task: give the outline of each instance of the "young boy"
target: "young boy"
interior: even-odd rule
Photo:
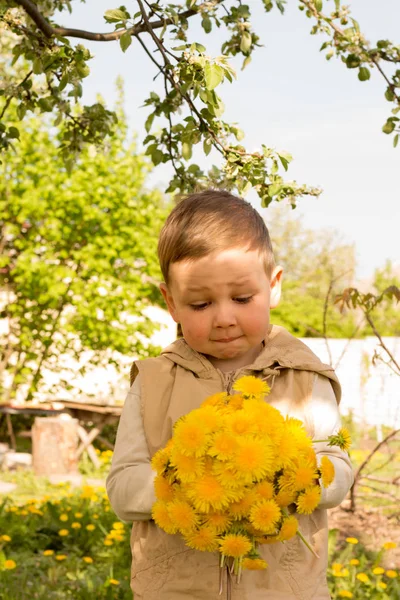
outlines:
[[[112,507],[121,519],[134,522],[131,539],[133,559],[131,585],[136,600],[219,600],[218,554],[196,551],[186,547],[180,536],[165,534],[151,519],[151,507],[155,500],[153,487],[154,475],[150,464],[151,456],[170,439],[174,422],[183,415],[198,407],[207,396],[225,390],[230,392],[234,381],[244,375],[253,375],[267,380],[272,388],[267,400],[283,413],[302,419],[313,439],[325,439],[340,427],[338,404],[340,400],[340,386],[332,368],[321,363],[308,347],[281,328],[270,325],[270,309],[278,305],[281,292],[282,268],[275,265],[269,234],[261,216],[247,202],[226,192],[211,190],[190,196],[177,205],[169,216],[160,235],[158,251],[164,282],[160,287],[172,318],[181,325],[183,337],[166,348],[159,357],[134,362],[131,373],[131,386],[120,421],[111,471],[107,480],[107,489]],[[231,600],[326,600],[330,598],[326,582],[327,552],[327,522],[326,509],[337,505],[343,500],[353,481],[352,469],[347,454],[323,443],[315,443],[318,456],[329,455],[335,467],[335,480],[329,488],[323,489],[319,508],[310,515],[298,515],[300,530],[319,555],[317,559],[297,536],[284,543],[262,545],[259,550],[269,567],[264,571],[245,571],[240,583],[225,581],[223,599],[228,588]]]

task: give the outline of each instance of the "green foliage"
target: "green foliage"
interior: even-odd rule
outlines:
[[[264,206],[286,198],[294,207],[299,197],[306,194],[317,196],[321,190],[283,178],[292,157],[262,144],[260,151],[248,152],[240,142],[243,135],[238,126],[223,119],[224,105],[219,91],[224,83],[231,82],[237,76],[230,62],[231,57],[243,57],[242,69],[247,66],[262,40],[253,28],[252,19],[253,3],[190,0],[182,4],[137,1],[137,11],[132,13],[124,6],[107,10],[103,19],[115,29],[106,34],[60,27],[54,24],[55,11],[72,10],[72,3],[59,0],[48,0],[42,3],[0,0],[0,17],[2,28],[14,41],[4,65],[9,68],[19,64],[19,73],[6,82],[0,94],[0,149],[15,145],[19,138],[19,124],[3,122],[11,107],[22,121],[29,110],[54,114],[56,127],[60,127],[61,153],[69,170],[86,144],[99,144],[110,135],[115,127],[116,116],[100,103],[83,107],[76,115],[73,106],[82,95],[83,81],[90,71],[91,53],[80,43],[73,45],[70,39],[105,41],[118,40],[122,51],[138,51],[138,45],[132,44],[132,39],[136,38],[158,76],[164,81],[164,90],[160,96],[151,90],[144,104],[151,109],[146,119],[145,147],[154,164],[170,163],[175,171],[167,190],[181,194],[211,185],[236,190],[242,195],[254,187]],[[379,40],[374,48],[367,42],[349,9],[336,0],[331,10],[325,13],[323,0],[300,0],[300,9],[315,22],[310,34],[321,33],[327,37],[320,50],[327,50],[327,58],[337,55],[349,69],[355,69],[361,82],[368,81],[374,68],[385,80],[385,97],[394,107],[382,130],[388,134],[394,133],[394,146],[398,142],[400,99],[400,70],[395,68],[392,77],[385,74],[382,64],[388,63],[392,66],[400,64],[400,48],[386,40]],[[192,24],[198,21],[205,34],[212,35],[218,28],[224,31],[220,55],[213,57],[192,35]],[[222,166],[215,165],[207,172],[191,160],[195,145],[200,145],[207,156],[212,150],[222,156]],[[285,5],[283,0],[261,0],[267,13],[275,7],[283,14]]]
[[[296,337],[331,337],[336,338],[353,336],[357,327],[355,315],[350,310],[343,314],[333,302],[335,295],[353,281],[355,266],[354,248],[344,244],[337,239],[334,233],[324,232],[314,232],[305,228],[299,218],[294,217],[292,211],[282,211],[280,206],[270,210],[267,224],[271,232],[276,263],[284,267],[282,296],[279,306],[272,311],[271,320],[276,324],[285,326]]]
[[[100,152],[94,145],[85,146],[71,175],[66,171],[53,131],[45,117],[25,120],[17,153],[9,150],[1,167],[0,186],[0,222],[3,244],[0,268],[0,286],[3,290],[5,305],[1,308],[2,336],[1,340],[4,398],[12,397],[18,388],[23,398],[32,398],[41,386],[43,369],[48,368],[55,372],[63,368],[63,354],[79,358],[85,350],[95,351],[90,363],[100,365],[112,362],[119,367],[113,352],[144,357],[153,351],[143,340],[154,330],[154,325],[143,314],[143,308],[160,300],[157,284],[160,277],[156,256],[157,235],[167,212],[159,193],[146,191],[144,185],[149,166],[145,158],[137,154],[134,143],[128,140],[122,113],[119,127]],[[70,389],[72,382],[65,380],[60,382],[64,389]],[[53,387],[46,391],[54,393],[58,390]]]

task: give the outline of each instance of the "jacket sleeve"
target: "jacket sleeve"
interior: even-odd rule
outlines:
[[[314,439],[326,439],[331,435],[336,433],[341,428],[341,420],[335,396],[331,385],[329,379],[322,376],[317,375],[314,382],[313,392],[308,414],[309,419],[312,421],[314,432]],[[334,507],[338,505],[343,501],[354,481],[354,474],[348,454],[340,449],[336,446],[330,446],[326,443],[315,443],[314,446],[317,456],[318,464],[324,455],[329,457],[334,466],[335,472],[335,476],[331,485],[327,488],[322,487],[321,501],[319,507],[325,509]]]
[[[125,521],[146,520],[151,519],[151,508],[155,501],[154,484],[155,473],[152,468],[142,420],[140,404],[140,385],[138,376],[128,394],[122,412],[117,433],[111,469],[106,481],[106,488],[112,508],[119,518]]]

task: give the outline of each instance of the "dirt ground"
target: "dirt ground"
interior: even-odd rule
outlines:
[[[340,506],[328,511],[329,528],[338,528],[340,532],[340,539],[344,539],[347,537],[356,537],[367,548],[375,551],[381,547],[384,542],[389,541],[397,543],[397,548],[393,549],[386,553],[384,563],[387,568],[400,568],[400,514],[395,517],[389,518],[376,511],[367,510],[361,507],[354,513],[347,511],[345,503]]]

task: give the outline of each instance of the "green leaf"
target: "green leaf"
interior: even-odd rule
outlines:
[[[385,98],[389,101],[393,101],[395,99],[395,95],[390,87],[389,86],[386,90],[385,94]]]
[[[20,137],[20,133],[17,127],[11,126],[8,130],[8,137],[14,139],[19,139]]]
[[[22,120],[24,117],[26,113],[27,109],[26,105],[23,103],[22,103],[17,106],[17,114],[19,119]]]
[[[241,38],[240,49],[242,53],[247,54],[249,51],[252,45],[252,38],[251,34],[247,31],[244,31]]]
[[[202,18],[202,23],[201,23],[203,28],[206,33],[210,33],[212,29],[212,24],[211,20],[208,16],[204,16],[203,20]]]
[[[224,77],[224,71],[219,65],[207,63],[204,69],[205,81],[207,90],[212,90],[216,87],[223,81]]]
[[[349,54],[346,59],[346,64],[347,68],[355,68],[359,67],[361,61],[359,56],[355,54]]]
[[[145,122],[145,127],[147,134],[150,130],[155,117],[155,113],[151,113],[147,118]]]
[[[43,65],[41,59],[36,57],[32,62],[32,69],[34,74],[41,74],[43,71]]]
[[[203,150],[205,155],[208,156],[212,148],[211,140],[205,139],[203,143]]]
[[[358,75],[359,80],[362,81],[366,81],[370,79],[371,73],[370,75],[370,70],[366,67],[360,67]]]
[[[323,7],[323,1],[321,0],[314,0],[315,7],[318,12],[321,12]]]
[[[399,134],[396,134],[394,137],[393,142],[393,146],[396,148],[398,144],[399,138]]]
[[[186,160],[190,160],[190,159],[192,155],[192,144],[189,144],[191,143],[185,141],[185,142],[182,143],[182,157]]]
[[[156,166],[162,162],[164,156],[162,151],[158,149],[154,149],[152,153],[151,154],[151,158],[154,165]]]
[[[394,131],[395,127],[395,123],[393,120],[389,119],[388,119],[382,128],[382,131],[386,134],[390,134]]]
[[[120,46],[123,52],[125,52],[132,42],[132,37],[130,33],[128,32],[126,32],[121,36],[120,41]]]
[[[112,10],[107,10],[104,14],[104,19],[109,23],[113,23],[126,20],[130,18],[129,12],[128,14],[126,10],[116,9],[110,9]]]
[[[251,56],[246,56],[243,62],[242,66],[242,70],[243,70],[247,67],[250,62],[251,62],[252,58]]]

